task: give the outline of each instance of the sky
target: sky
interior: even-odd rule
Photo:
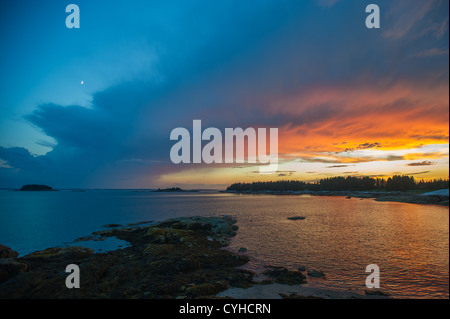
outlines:
[[[449,2],[444,0],[360,0],[277,0],[101,1],[4,0],[0,17],[0,187],[19,187],[25,184],[46,184],[58,188],[155,188],[159,187],[212,188],[222,189],[234,182],[291,179],[310,181],[335,176],[368,176],[385,177],[401,174],[413,175],[417,179],[448,178],[449,146]],[[170,151],[175,142],[169,139],[172,129],[183,127],[191,131],[194,119],[202,120],[202,128],[278,128],[278,171],[271,174],[259,174],[259,164],[173,164],[170,158]],[[366,28],[366,5],[376,3],[380,9],[380,29]],[[71,3],[77,4],[80,10],[80,28],[67,28],[65,7]]]

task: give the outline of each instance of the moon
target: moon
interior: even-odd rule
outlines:
[[[83,85],[84,83],[83,79],[80,84]]]

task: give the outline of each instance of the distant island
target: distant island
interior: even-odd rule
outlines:
[[[32,184],[29,184],[22,186],[22,188],[18,190],[20,191],[55,191],[52,187],[45,185]]]
[[[173,188],[167,188],[163,189],[157,188],[159,189],[152,191],[155,192],[199,192],[196,190],[184,190],[178,187],[171,187]]]
[[[321,196],[344,196],[351,200],[352,197],[361,198],[374,198],[378,201],[392,201],[422,204],[434,204],[448,206],[449,202],[448,190],[449,188],[449,179],[422,180],[416,181],[413,176],[394,176],[387,179],[367,177],[351,177],[353,176],[342,177],[338,176],[319,180],[311,183],[300,181],[291,180],[244,183],[236,183],[229,186],[225,191],[229,193],[258,194],[287,195],[300,195],[305,194]]]
[[[244,183],[236,183],[229,186],[226,191],[244,192],[265,191],[281,192],[290,191],[384,191],[388,192],[397,191],[408,191],[423,192],[449,188],[449,179],[445,179],[424,180],[416,181],[413,176],[397,175],[386,179],[382,178],[362,177],[356,177],[350,176],[344,177],[340,176],[322,179],[314,182],[307,182],[292,180],[275,181]]]

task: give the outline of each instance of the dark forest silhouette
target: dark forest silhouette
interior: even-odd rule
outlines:
[[[424,180],[416,181],[413,176],[397,175],[386,179],[382,178],[341,176],[323,179],[316,182],[307,182],[291,180],[279,181],[256,182],[250,183],[236,183],[229,186],[226,191],[235,191],[239,192],[250,191],[378,191],[402,191],[419,190],[428,191],[449,188],[449,179],[444,179]]]

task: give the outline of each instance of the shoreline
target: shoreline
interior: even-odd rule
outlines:
[[[114,238],[127,242],[126,247],[104,252],[96,252],[91,248],[80,246],[55,247],[42,250],[20,257],[12,249],[0,245],[0,298],[7,299],[40,298],[47,299],[61,298],[144,299],[188,299],[211,298],[260,299],[271,298],[299,299],[388,298],[380,292],[365,295],[353,292],[311,287],[307,285],[307,276],[300,271],[291,271],[281,267],[268,267],[263,281],[256,279],[256,273],[240,268],[249,262],[249,257],[241,254],[234,253],[228,249],[230,241],[238,229],[234,218],[224,215],[217,217],[180,217],[154,223],[119,227],[98,231],[74,241],[75,244],[91,240],[104,240]],[[80,289],[68,289],[65,285],[67,274],[64,270],[68,264],[77,264],[80,269]]]
[[[322,196],[339,196],[348,198],[373,199],[376,201],[385,202],[396,202],[416,204],[432,205],[449,206],[449,195],[439,195],[423,193],[424,194],[417,194],[405,192],[384,192],[362,191],[272,191],[268,190],[254,191],[242,191],[227,190],[222,193],[257,195],[299,195]]]
[[[276,283],[269,284],[256,284],[248,288],[230,288],[225,291],[218,293],[216,297],[239,299],[391,299],[393,298],[380,292],[375,292],[373,295],[369,294],[363,295],[353,291],[332,289],[308,286],[307,284],[303,285],[291,285]]]

